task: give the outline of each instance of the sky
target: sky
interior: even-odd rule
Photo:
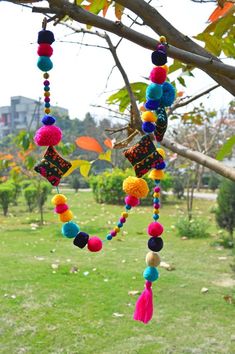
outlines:
[[[96,37],[86,35],[83,39],[81,34],[75,36],[71,30],[59,25],[54,26],[50,23],[47,28],[54,32],[56,41],[52,44],[54,52],[51,58],[54,66],[50,72],[51,90],[51,104],[60,106],[68,109],[70,118],[75,118],[83,119],[88,111],[97,119],[107,118],[109,113],[105,110],[94,107],[92,105],[105,106],[105,100],[110,94],[124,85],[120,73],[115,68],[107,84],[107,79],[114,63],[111,54],[106,50],[68,42],[80,42],[98,45],[105,45],[104,41]],[[1,75],[1,85],[0,106],[10,105],[10,96],[25,96],[36,100],[43,95],[43,84],[42,73],[37,67],[37,35],[41,28],[43,15],[34,13],[29,9],[6,2],[0,0],[0,17],[1,51],[0,59]],[[214,3],[209,3],[201,5],[188,0],[153,0],[152,3],[164,17],[183,33],[192,36],[202,31],[207,25],[206,21],[215,7]],[[130,82],[143,81],[143,77],[147,77],[152,68],[151,57],[151,52],[127,41],[123,40],[118,50],[118,54],[124,68],[128,74]],[[207,108],[220,110],[225,109],[233,97],[224,88],[219,88],[201,100]],[[213,85],[214,81],[201,71],[195,70],[196,79],[186,78],[187,90],[179,86],[179,90],[183,90],[189,95],[198,93]],[[114,11],[110,9],[108,15],[111,20],[115,20]],[[152,31],[147,29],[146,34],[158,38]],[[114,44],[119,40],[118,36],[111,35]],[[143,27],[135,27],[135,29],[143,31]],[[172,64],[172,59],[168,58],[168,64]],[[73,26],[80,27],[74,21]],[[123,23],[128,19],[124,17]],[[197,100],[194,105],[201,101]],[[231,64],[228,60],[224,62]]]

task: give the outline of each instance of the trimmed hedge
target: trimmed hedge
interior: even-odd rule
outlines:
[[[94,195],[95,200],[99,203],[114,204],[118,204],[120,205],[124,203],[124,199],[126,195],[123,190],[122,187],[124,179],[131,175],[131,176],[135,175],[132,169],[121,170],[121,169],[116,168],[111,172],[105,172],[99,175],[90,177],[89,181]],[[146,198],[141,199],[141,205],[151,205],[152,201],[152,191],[154,186],[154,182],[145,175],[144,178],[148,184],[150,192]],[[166,191],[170,188],[172,184],[170,175],[166,173],[166,177],[165,180],[161,181],[161,186],[162,190]]]

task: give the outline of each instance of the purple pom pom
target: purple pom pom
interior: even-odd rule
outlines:
[[[142,125],[142,130],[146,133],[150,133],[154,131],[156,127],[156,125],[150,122],[144,122]]]

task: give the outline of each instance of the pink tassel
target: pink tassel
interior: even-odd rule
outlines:
[[[146,281],[144,290],[138,299],[136,303],[136,305],[134,315],[134,320],[140,321],[146,324],[151,320],[153,313],[153,297],[152,290],[151,285],[152,287],[152,282],[148,281]]]

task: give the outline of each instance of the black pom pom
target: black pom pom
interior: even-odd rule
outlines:
[[[152,63],[155,65],[160,66],[165,65],[167,61],[167,56],[165,51],[159,50],[155,50],[157,51],[152,52],[151,59],[152,59]]]
[[[48,30],[41,30],[38,34],[38,44],[44,43],[51,44],[55,41],[53,32],[52,32]]]
[[[87,245],[89,237],[89,235],[84,232],[79,232],[76,237],[75,237],[73,241],[74,245],[82,249],[83,248]]]
[[[148,242],[148,248],[153,251],[155,252],[159,252],[163,247],[163,242],[162,238],[158,237],[151,237]]]

